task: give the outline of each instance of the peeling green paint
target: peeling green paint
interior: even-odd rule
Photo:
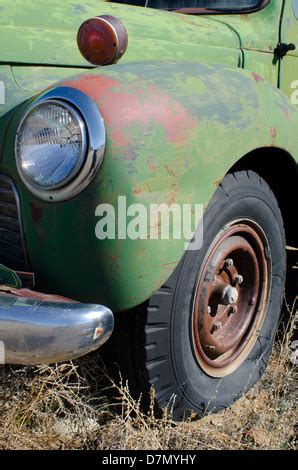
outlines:
[[[122,310],[142,302],[163,284],[178,263],[184,251],[184,241],[174,240],[97,240],[95,236],[95,208],[101,203],[117,204],[118,195],[126,195],[129,203],[141,203],[148,207],[150,203],[201,203],[206,207],[218,183],[236,162],[254,149],[273,146],[284,149],[297,161],[298,139],[298,115],[296,107],[291,104],[286,91],[277,90],[278,66],[273,64],[273,51],[278,39],[278,26],[280,15],[280,2],[273,0],[267,9],[253,14],[238,16],[194,17],[89,0],[83,4],[55,1],[51,11],[39,11],[34,1],[25,7],[18,0],[13,5],[4,1],[9,20],[0,26],[0,38],[10,38],[14,26],[23,27],[20,31],[22,42],[32,45],[24,55],[12,40],[9,51],[0,53],[1,60],[14,62],[12,68],[8,65],[0,65],[0,74],[8,85],[9,101],[1,116],[0,143],[6,138],[1,169],[15,180],[20,192],[28,253],[39,288],[84,301],[103,302],[114,310]],[[14,137],[21,114],[26,107],[25,99],[31,101],[38,92],[58,84],[74,87],[88,94],[97,104],[104,118],[107,132],[107,146],[103,163],[96,177],[84,191],[72,200],[57,204],[48,204],[37,199],[25,189],[17,174],[14,157]],[[80,23],[88,17],[102,13],[111,13],[123,20],[129,32],[129,50],[119,64],[103,68],[82,68],[89,65],[78,55],[74,36]],[[243,49],[244,69],[239,66],[240,45]],[[40,41],[38,45],[34,43],[36,36]]]
[[[0,51],[0,62],[7,62],[85,67],[93,67],[81,57],[76,44],[76,35],[81,23],[90,17],[106,14],[110,14],[119,18],[124,23],[129,35],[129,44],[128,49],[122,61],[136,61],[153,60],[157,57],[166,60],[192,60],[197,54],[209,61],[218,61],[219,49],[224,56],[222,61],[227,64],[239,63],[239,41],[236,35],[225,25],[212,19],[193,17],[149,9],[140,8],[95,0],[76,5],[69,0],[51,0],[51,6],[47,8],[42,2],[27,1],[25,6],[23,0],[17,0],[10,2],[6,0],[3,6],[3,11],[0,17],[0,42],[7,46]]]

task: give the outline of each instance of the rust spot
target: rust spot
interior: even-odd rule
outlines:
[[[58,295],[46,294],[35,291],[25,288],[15,288],[4,285],[0,285],[0,289],[1,295],[13,295],[18,297],[29,298],[34,300],[43,301],[56,302],[60,302],[72,304],[76,304],[80,302]]]
[[[156,165],[151,163],[151,164],[148,165],[148,169],[152,172],[155,172],[157,170],[157,166]]]
[[[277,135],[276,127],[270,127],[270,134],[273,139],[275,139]]]
[[[257,82],[264,81],[264,78],[262,77],[258,74],[254,72],[252,74],[253,79]]]
[[[169,266],[176,265],[180,262],[179,261],[175,261],[173,262],[165,263],[161,266],[165,267]]]
[[[31,212],[31,216],[34,222],[38,222],[42,217],[43,215],[43,208],[39,206],[36,206],[34,202],[30,202]]]
[[[133,189],[133,194],[138,196],[139,195],[140,195],[145,191],[142,189],[135,189],[134,191]]]
[[[110,254],[107,254],[106,258],[107,262],[114,264],[118,264],[119,262],[119,257],[116,255],[112,254],[108,253]]]
[[[168,172],[170,176],[175,177],[176,177],[176,176],[172,169],[165,164],[164,165],[164,166]]]
[[[151,191],[150,187],[148,183],[148,182],[145,183],[138,187],[133,190],[133,194],[136,196],[141,196],[139,195],[150,193]]]
[[[94,339],[98,338],[102,333],[103,332],[103,328],[102,327],[98,327],[95,329],[94,338]]]
[[[215,187],[219,187],[219,185],[220,185],[222,180],[220,179],[216,180],[214,183]]]
[[[177,193],[176,191],[172,191],[174,192],[169,193],[166,199],[167,204],[170,206],[173,204],[175,204],[177,200]]]

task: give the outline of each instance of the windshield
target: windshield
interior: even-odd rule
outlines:
[[[202,9],[205,10],[236,12],[253,11],[260,8],[268,3],[268,0],[133,0],[129,1],[119,0],[112,0],[116,3],[124,3],[139,6],[145,6],[151,8],[171,10],[185,10],[189,9],[194,10],[198,9],[198,14]]]

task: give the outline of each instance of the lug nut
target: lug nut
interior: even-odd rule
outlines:
[[[238,310],[237,306],[232,306],[230,309],[230,313],[232,314],[236,314],[238,311]]]
[[[218,331],[222,329],[222,323],[220,322],[215,322],[214,324],[214,328],[217,332]]]
[[[243,283],[244,280],[242,275],[237,275],[237,277],[236,275],[234,279],[235,283],[235,284],[239,284],[239,285]]]
[[[226,259],[224,263],[225,267],[226,267],[228,268],[233,266],[234,264],[233,259],[229,258],[227,259]]]

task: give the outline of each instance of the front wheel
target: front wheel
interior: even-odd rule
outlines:
[[[187,251],[178,267],[164,286],[151,297],[146,306],[146,310],[117,316],[114,349],[119,352],[117,360],[123,377],[127,379],[133,391],[146,397],[151,386],[155,388],[155,400],[157,411],[170,404],[174,419],[181,419],[192,413],[215,412],[229,406],[249,390],[260,378],[268,363],[280,315],[285,281],[286,265],[286,245],[282,218],[276,199],[266,182],[258,175],[250,170],[227,175],[222,181],[204,214],[204,236],[202,249],[195,251]]]

